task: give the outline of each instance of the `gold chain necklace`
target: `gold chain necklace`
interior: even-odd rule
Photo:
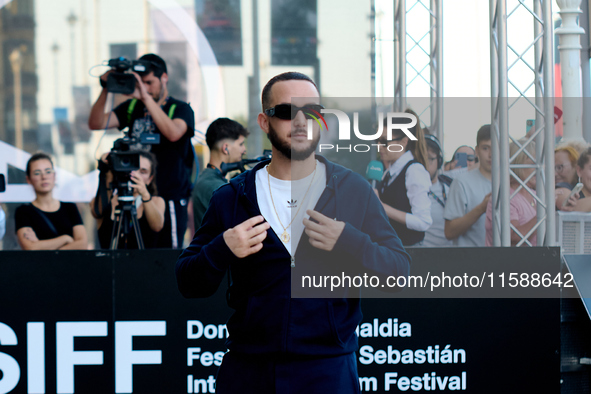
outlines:
[[[268,168],[268,164],[266,167],[268,178],[268,183],[271,200],[275,213],[280,225],[284,230],[280,237],[282,242],[287,243],[290,241],[290,236],[287,232],[287,230],[291,225],[297,216],[301,208],[304,204],[305,199],[310,189],[314,179],[316,171],[317,165],[315,167],[311,181],[305,193],[300,205],[295,214],[290,222],[287,226],[283,226],[274,203],[270,181],[270,176]]]

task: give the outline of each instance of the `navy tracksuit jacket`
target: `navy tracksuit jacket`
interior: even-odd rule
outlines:
[[[261,251],[242,259],[237,258],[225,244],[223,232],[260,213],[256,196],[255,173],[269,162],[260,162],[255,168],[236,177],[214,193],[200,229],[196,233],[189,247],[183,251],[176,264],[177,284],[183,296],[191,298],[211,296],[216,290],[229,268],[232,280],[228,303],[235,311],[227,323],[229,335],[227,345],[232,353],[305,357],[329,357],[348,354],[357,350],[356,328],[362,319],[358,289],[340,291],[339,298],[292,298],[292,296],[309,296],[310,289],[297,289],[302,275],[341,274],[340,264],[348,274],[356,273],[380,276],[384,280],[387,275],[408,276],[410,259],[390,224],[381,204],[366,180],[354,172],[317,155],[317,159],[326,165],[327,185],[314,209],[328,217],[347,223],[332,252],[322,251],[311,246],[307,235],[303,233],[293,260],[273,230],[269,229]],[[314,289],[320,297],[333,296],[325,289]]]
[[[366,180],[354,172],[316,155],[326,165],[327,185],[315,208],[320,213],[346,223],[345,228],[331,253],[314,248],[308,241],[308,237],[304,232],[294,257],[296,267],[291,268],[291,257],[273,230],[269,229],[261,251],[242,259],[237,258],[224,242],[223,232],[260,213],[256,199],[255,172],[267,165],[266,161],[236,177],[214,193],[202,224],[188,248],[183,251],[176,264],[176,274],[179,288],[184,297],[208,297],[216,291],[229,267],[233,284],[230,289],[229,306],[235,310],[227,325],[229,334],[227,345],[230,350],[246,353],[281,353],[311,356],[333,356],[354,352],[357,348],[357,338],[354,332],[362,317],[359,303],[358,294],[347,293],[341,298],[323,299],[291,298],[291,277],[297,278],[299,273],[309,275],[320,271],[329,262],[346,263],[348,268],[370,275],[408,275],[410,258],[390,225],[381,204]]]

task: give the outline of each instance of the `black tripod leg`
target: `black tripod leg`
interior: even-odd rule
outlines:
[[[115,212],[115,225],[114,223],[111,239],[111,250],[117,250],[119,245],[119,242],[121,235],[122,224],[124,215],[122,215],[122,211],[120,210],[117,212]]]
[[[119,204],[115,212],[115,221],[112,233],[111,244],[111,249],[114,250],[119,248],[119,241],[120,243],[123,237],[124,247],[129,249],[130,231],[132,227],[135,233],[138,249],[144,249],[144,245],[138,220],[136,208],[134,204],[126,201]]]
[[[134,209],[132,213],[131,218],[132,226],[134,230],[138,247],[138,249],[144,249],[143,239],[142,238],[138,220],[137,215],[137,214]]]

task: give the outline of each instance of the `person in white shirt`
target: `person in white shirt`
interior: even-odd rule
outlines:
[[[431,183],[430,176],[426,169],[427,151],[424,135],[417,115],[410,109],[405,112],[415,115],[418,124],[408,130],[417,138],[413,141],[399,129],[393,129],[391,141],[387,139],[387,128],[385,124],[382,136],[378,139],[381,158],[387,169],[382,180],[377,188],[377,194],[381,201],[392,226],[401,240],[404,246],[421,246],[425,233],[432,223],[430,208],[431,203],[428,194]]]

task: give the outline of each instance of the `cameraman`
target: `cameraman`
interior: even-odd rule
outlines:
[[[212,195],[215,190],[228,182],[221,170],[221,164],[239,162],[244,154],[246,150],[244,143],[249,134],[248,132],[242,125],[235,121],[227,118],[219,118],[212,122],[206,131],[206,142],[210,151],[210,160],[206,167],[199,176],[195,186],[192,198],[193,202],[195,230],[198,230],[201,225],[203,217],[208,207]]]
[[[140,230],[145,248],[157,248],[158,233],[162,230],[164,223],[165,201],[157,195],[156,178],[156,159],[152,153],[144,151],[139,151],[140,159],[140,170],[130,172],[130,180],[129,187],[133,189],[133,194]],[[92,215],[97,221],[99,243],[102,249],[110,249],[113,226],[115,225],[115,217],[113,208],[118,206],[118,196],[117,189],[112,187],[113,183],[113,173],[110,168],[108,154],[104,154],[99,163],[99,169],[101,173],[99,187],[96,197],[91,200],[90,205]],[[128,235],[126,244],[120,242],[119,249],[138,249],[135,233],[133,229]],[[105,196],[107,203],[103,204],[101,195]],[[106,193],[100,193],[106,189]],[[98,200],[96,206],[94,200]]]
[[[137,81],[135,90],[128,100],[121,104],[110,113],[105,113],[105,106],[107,98],[106,81],[111,70],[101,76],[102,91],[92,108],[89,119],[89,127],[93,130],[116,128],[121,130],[129,126],[129,136],[139,138],[144,133],[161,135],[160,143],[150,147],[160,165],[158,170],[160,174],[157,180],[157,187],[166,204],[164,227],[158,239],[158,247],[167,248],[181,248],[187,225],[187,203],[191,188],[190,179],[194,158],[191,140],[194,134],[194,112],[188,104],[170,97],[167,88],[168,78],[166,64],[163,59],[154,54],[146,54],[139,59],[149,64],[146,71],[140,75],[132,72]]]

